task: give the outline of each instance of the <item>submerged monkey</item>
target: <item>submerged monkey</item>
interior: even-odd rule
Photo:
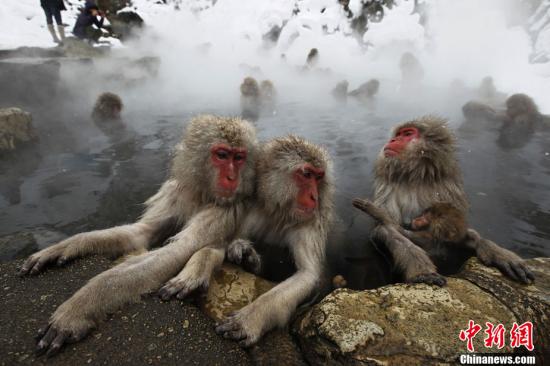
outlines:
[[[246,77],[243,81],[240,87],[241,96],[240,98],[241,108],[241,112],[242,118],[253,122],[258,120],[260,115],[261,106],[261,102],[260,89],[258,82],[252,77]]]
[[[120,115],[123,108],[123,104],[121,98],[116,94],[109,92],[105,92],[99,95],[94,106],[92,114],[92,118],[96,121],[119,120],[121,116]]]

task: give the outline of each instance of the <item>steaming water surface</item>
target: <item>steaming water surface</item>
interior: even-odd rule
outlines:
[[[237,114],[236,106],[218,109],[209,105],[199,109],[179,110],[173,115],[166,115],[166,110],[156,110],[129,101],[124,117],[127,128],[123,131],[102,131],[93,124],[87,112],[77,108],[52,113],[38,110],[32,112],[41,138],[36,147],[24,150],[18,158],[1,161],[0,192],[0,236],[31,231],[39,239],[48,233],[74,234],[78,232],[107,227],[136,220],[142,209],[140,203],[156,191],[167,175],[171,151],[180,138],[185,121],[199,112],[211,112],[221,114]],[[300,135],[326,147],[332,155],[337,188],[336,195],[337,212],[340,218],[335,235],[329,244],[329,261],[331,272],[344,274],[352,287],[374,287],[392,280],[392,276],[384,256],[367,241],[371,221],[352,207],[349,201],[356,196],[372,196],[372,165],[393,124],[428,113],[435,113],[449,118],[451,127],[455,129],[463,122],[458,101],[453,105],[432,100],[433,104],[408,106],[404,103],[397,104],[381,97],[372,109],[352,102],[345,107],[332,104],[329,99],[316,102],[282,101],[275,115],[263,117],[256,123],[261,140],[290,133]],[[466,188],[471,202],[470,223],[485,235],[525,257],[549,256],[550,222],[550,161],[548,136],[535,134],[524,146],[511,149],[497,145],[498,129],[473,132],[459,131],[459,155]],[[21,248],[13,240],[8,249],[0,247],[0,257],[5,260],[24,256],[39,248]],[[277,267],[278,259],[268,267],[268,277],[279,278],[283,270]],[[456,265],[457,258],[448,255],[443,262],[450,268]],[[37,240],[40,246],[55,244],[47,240]]]

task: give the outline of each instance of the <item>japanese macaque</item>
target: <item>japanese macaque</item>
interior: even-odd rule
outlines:
[[[251,124],[238,118],[225,118],[213,116],[195,117],[189,124],[184,137],[175,154],[170,177],[162,186],[157,194],[147,200],[145,212],[136,223],[79,234],[30,256],[22,265],[21,274],[37,274],[48,264],[61,265],[74,258],[94,254],[120,255],[145,250],[157,242],[161,243],[170,238],[167,245],[153,251],[130,257],[118,265],[98,275],[56,310],[50,319],[49,325],[41,333],[37,351],[55,354],[65,342],[81,340],[108,313],[113,312],[126,303],[139,299],[140,295],[159,289],[161,285],[178,273],[194,253],[205,246],[215,251],[231,242],[245,212],[245,207],[254,190],[257,143],[254,129]]]
[[[331,92],[331,94],[333,97],[338,103],[345,104],[347,103],[348,90],[349,84],[347,80],[342,80],[344,81],[339,82]]]
[[[424,70],[422,66],[418,60],[413,54],[409,52],[405,52],[401,57],[399,67],[400,65],[402,83],[402,87],[411,87],[419,85],[422,80],[424,76]]]
[[[462,111],[464,116],[467,120],[472,121],[478,123],[481,121],[498,121],[501,117],[497,111],[488,105],[477,101],[469,101],[462,107]]]
[[[263,80],[260,84],[260,94],[261,108],[263,112],[271,114],[275,113],[276,102],[277,98],[277,93],[275,88],[271,80]]]
[[[251,121],[257,121],[260,115],[261,105],[260,88],[257,81],[252,77],[246,77],[240,87],[241,95],[240,101],[241,103],[241,114],[244,119]]]
[[[423,282],[443,286],[446,282],[445,278],[438,274],[435,266],[426,252],[404,235],[402,229],[408,226],[428,208],[439,202],[449,202],[465,217],[468,204],[464,190],[459,166],[455,154],[455,139],[444,120],[431,116],[427,116],[398,125],[393,131],[391,138],[381,151],[375,165],[374,206],[386,211],[393,224],[380,223],[373,231],[374,238],[385,243],[397,266],[402,271],[406,282]],[[513,279],[529,284],[535,278],[521,258],[509,250],[500,247],[493,242],[483,238],[474,229],[468,229],[463,245],[476,251],[477,256],[485,265],[494,266]]]
[[[361,101],[367,101],[373,98],[377,93],[379,89],[380,83],[377,79],[372,79],[362,84],[356,89],[350,92],[349,95],[356,98]]]
[[[506,94],[499,92],[495,86],[493,78],[488,76],[483,78],[477,91],[478,97],[481,101],[488,104],[492,106],[498,106],[502,104],[506,98]]]
[[[308,54],[307,56],[306,63],[306,67],[309,68],[313,68],[317,66],[319,61],[319,53],[317,49],[318,48],[312,48]]]
[[[318,288],[325,260],[325,247],[329,228],[332,222],[333,200],[333,191],[330,160],[326,151],[298,137],[289,136],[275,139],[267,143],[262,150],[258,165],[257,200],[249,211],[236,237],[240,245],[248,246],[252,242],[274,243],[288,246],[297,268],[296,273],[218,325],[216,331],[224,337],[240,341],[241,346],[249,346],[257,342],[264,333],[277,326],[285,326],[298,305],[305,300]],[[211,265],[192,266],[188,263],[184,271],[189,267],[189,278],[208,278]],[[234,241],[229,248],[238,248]],[[222,256],[218,256],[211,261],[219,261]]]
[[[97,121],[116,120],[120,120],[120,114],[123,108],[123,104],[121,99],[118,95],[109,92],[105,92],[99,95],[94,106],[92,114],[92,118]]]

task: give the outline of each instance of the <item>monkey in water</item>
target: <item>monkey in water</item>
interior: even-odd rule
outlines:
[[[310,69],[314,68],[318,65],[320,56],[319,57],[319,52],[317,48],[312,48],[309,52],[306,59],[306,68]]]
[[[400,60],[399,66],[401,71],[401,83],[402,90],[408,91],[412,91],[412,89],[417,87],[422,81],[424,77],[424,70],[421,64],[417,58],[413,54],[409,52],[405,52],[402,56]]]
[[[257,81],[252,77],[246,77],[243,81],[240,87],[241,97],[240,96],[241,112],[242,118],[254,122],[259,119],[261,108],[261,102],[260,87]]]
[[[120,120],[120,115],[123,108],[123,104],[121,98],[116,94],[109,92],[104,92],[98,96],[92,112],[92,117],[95,121],[99,121]]]
[[[260,84],[260,93],[261,111],[265,113],[271,114],[275,113],[277,97],[277,93],[272,81],[270,80],[263,80]]]
[[[356,89],[350,92],[349,95],[355,98],[360,101],[365,102],[373,101],[371,100],[377,93],[379,89],[380,83],[377,79],[370,79],[369,81],[362,84]]]
[[[348,91],[349,84],[347,80],[343,80],[337,84],[331,92],[331,94],[336,101],[337,102],[344,105],[347,103]]]
[[[161,285],[178,273],[193,254],[204,247],[213,248],[224,247],[230,243],[246,212],[246,208],[254,192],[256,156],[258,147],[254,128],[249,122],[236,118],[225,118],[207,115],[194,118],[187,127],[185,135],[174,156],[170,178],[163,184],[158,192],[146,202],[146,210],[136,223],[78,234],[30,256],[19,269],[21,274],[37,274],[48,264],[62,265],[75,258],[93,254],[122,255],[127,253],[146,250],[156,243],[162,243],[169,238],[167,245],[153,251],[130,257],[116,266],[96,276],[70,298],[56,309],[47,327],[41,330],[37,349],[39,353],[55,354],[67,342],[78,341],[90,332],[107,313],[112,313],[125,304],[139,299],[142,294],[158,290]]]
[[[465,216],[468,204],[455,151],[455,138],[448,127],[445,120],[431,116],[427,116],[406,122],[394,128],[390,139],[382,149],[375,163],[374,206],[386,211],[394,224],[379,223],[373,230],[373,238],[384,243],[391,254],[398,268],[402,270],[406,282],[423,282],[443,286],[447,281],[439,273],[426,252],[403,234],[403,227],[410,226],[412,221],[437,202],[449,202]],[[475,230],[468,228],[466,238],[461,244],[476,251],[477,257],[486,265],[496,267],[511,278],[528,284],[534,279],[534,275],[519,256],[489,240],[481,237]],[[353,203],[357,206],[357,200]]]
[[[277,326],[282,327],[287,323],[298,305],[304,301],[319,287],[325,260],[325,247],[333,214],[333,188],[330,158],[325,150],[298,137],[289,136],[269,141],[262,149],[257,167],[257,196],[233,242],[228,249],[228,256],[240,257],[243,247],[250,246],[254,242],[275,243],[288,246],[297,268],[297,272],[219,324],[215,330],[224,337],[240,341],[241,346],[249,346],[257,342],[264,333]],[[210,278],[212,270],[224,260],[222,255],[211,255],[207,261],[208,253],[203,249],[195,254],[196,260],[191,259],[177,279],[170,280],[165,287],[167,295],[179,294],[180,289],[187,293],[186,285],[198,279],[201,283]]]

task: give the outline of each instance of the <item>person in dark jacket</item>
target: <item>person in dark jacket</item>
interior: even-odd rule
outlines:
[[[96,42],[102,34],[101,30],[99,29],[103,27],[104,17],[105,17],[104,13],[100,11],[98,7],[95,3],[91,1],[87,1],[84,8],[79,15],[73,30],[73,34],[78,38],[83,40],[87,40],[91,42]],[[94,24],[98,29],[93,28]]]
[[[55,43],[61,44],[65,38],[65,34],[64,27],[62,23],[61,11],[66,10],[63,0],[41,0],[41,6],[43,9],[46,17],[48,30],[50,33]],[[53,19],[54,17],[57,25],[57,29],[59,33],[59,38],[57,35],[53,23]]]

